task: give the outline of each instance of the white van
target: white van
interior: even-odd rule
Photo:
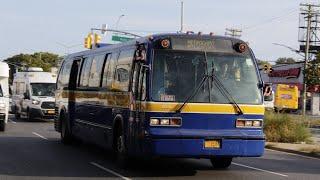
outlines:
[[[12,110],[15,114],[17,119],[22,118],[26,118],[27,120],[40,119],[42,120],[47,119],[54,119],[55,112],[54,107],[55,101],[54,96],[56,81],[56,74],[51,73],[47,72],[43,72],[42,68],[34,68],[29,68],[24,72],[17,72],[14,77],[12,88]]]
[[[6,63],[2,62],[0,62],[0,131],[4,131],[5,130],[5,126],[8,120],[8,118],[9,112],[8,114],[9,108],[9,87],[8,83],[9,75],[9,67]]]

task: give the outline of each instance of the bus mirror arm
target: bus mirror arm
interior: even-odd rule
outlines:
[[[137,61],[145,63],[146,61],[146,49],[144,44],[142,43],[141,45],[138,41],[136,44],[137,48],[134,55],[134,60]]]

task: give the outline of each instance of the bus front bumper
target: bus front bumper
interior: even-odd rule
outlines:
[[[215,156],[243,157],[257,157],[262,156],[264,152],[265,140],[261,139],[262,140],[238,139],[229,139],[209,138],[212,139],[220,140],[220,148],[205,148],[204,145],[205,139],[155,139],[151,140],[152,151],[152,155],[155,156],[180,157],[201,158],[209,158]]]
[[[215,156],[244,157],[257,157],[262,156],[264,152],[265,142],[265,136],[261,129],[251,130],[190,130],[161,129],[152,129],[147,139],[149,146],[150,153],[154,156],[184,157],[205,158],[209,158]],[[209,148],[205,147],[205,141],[209,140],[216,140],[220,142],[220,148]]]

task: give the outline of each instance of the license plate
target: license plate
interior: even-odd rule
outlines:
[[[220,140],[205,140],[204,145],[205,148],[220,148],[221,142],[220,144]]]
[[[54,110],[50,110],[46,112],[49,114],[54,114],[56,112]]]

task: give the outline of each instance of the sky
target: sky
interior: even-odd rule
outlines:
[[[22,53],[31,53],[41,51],[47,51],[62,55],[83,50],[83,39],[90,32],[90,28],[100,28],[102,24],[107,24],[109,28],[129,31],[141,35],[163,32],[176,32],[180,30],[180,0],[83,0],[0,0],[0,60]],[[296,49],[299,47],[298,36],[299,14],[300,9],[299,4],[304,2],[319,3],[319,1],[310,0],[224,0],[184,0],[184,29],[196,32],[212,33],[224,36],[226,28],[233,28],[242,29],[242,39],[248,42],[258,59],[274,61],[280,57],[286,57],[301,58],[297,54],[284,47],[274,45],[273,43],[283,44]],[[110,42],[110,33],[103,38],[103,42]],[[117,26],[117,21],[122,14],[123,15]]]

